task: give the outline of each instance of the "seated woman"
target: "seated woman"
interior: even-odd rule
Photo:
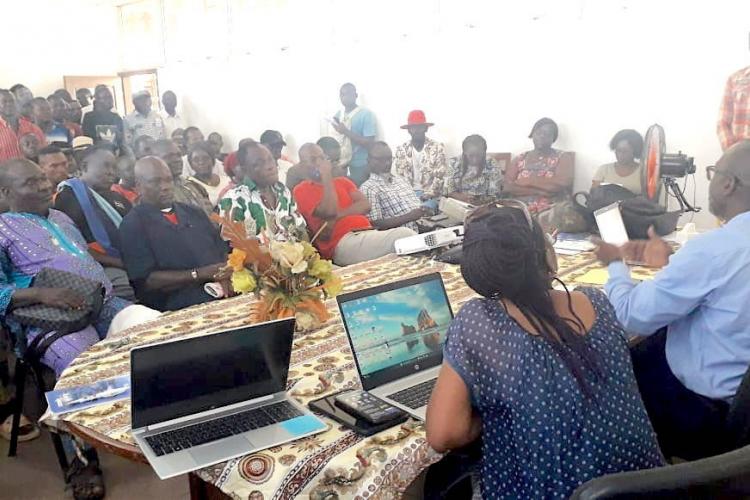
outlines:
[[[557,202],[569,195],[572,189],[574,178],[574,163],[572,154],[552,148],[552,144],[558,139],[558,126],[551,118],[542,118],[535,123],[529,136],[533,141],[534,149],[517,156],[506,171],[504,191],[510,197],[524,202],[532,213],[539,213],[549,209]]]
[[[438,453],[461,447],[482,436],[482,493],[484,498],[566,498],[582,483],[603,474],[661,466],[664,461],[635,382],[625,332],[618,323],[613,309],[603,292],[588,287],[573,292],[553,290],[554,254],[542,231],[523,204],[511,201],[479,208],[467,220],[460,272],[468,285],[482,297],[467,302],[449,327],[441,371],[426,413],[427,441]]]
[[[492,201],[500,197],[502,189],[503,175],[495,160],[487,155],[487,143],[481,135],[470,135],[463,140],[462,147],[462,155],[451,159],[447,168],[445,178],[444,192],[447,196],[475,205]]]
[[[203,188],[208,195],[210,202],[214,207],[218,202],[220,193],[224,192],[231,181],[229,177],[218,175],[214,170],[216,160],[214,156],[213,148],[208,142],[200,142],[192,145],[188,153],[187,158],[190,166],[194,174],[188,178],[186,182],[195,184]]]
[[[602,165],[595,172],[592,182],[592,189],[602,184],[617,184],[638,195],[642,193],[641,168],[640,163],[636,160],[640,159],[643,147],[643,139],[639,132],[631,129],[626,129],[618,131],[609,143],[610,150],[615,151],[616,162]]]

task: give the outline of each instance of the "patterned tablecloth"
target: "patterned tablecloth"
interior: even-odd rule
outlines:
[[[332,421],[325,419],[329,426],[328,430],[320,434],[203,469],[196,474],[233,498],[245,500],[305,498],[399,498],[406,488],[427,467],[441,458],[427,445],[422,424],[413,420],[368,438],[361,437]],[[78,357],[61,376],[56,388],[75,386],[129,373],[129,350],[135,346],[182,337],[200,335],[249,324],[248,311],[252,296],[244,296],[194,307],[162,316],[158,319],[130,329],[95,345]],[[336,305],[333,299],[327,304],[332,318],[319,328],[295,335],[288,384],[289,393],[303,403],[343,389],[360,387],[353,359]],[[435,271],[441,272],[454,313],[474,294],[463,281],[458,267],[423,258],[386,257],[340,270],[345,292],[353,291]],[[66,415],[61,419],[87,428],[124,444],[134,445],[130,432],[130,401],[122,401]],[[564,277],[593,262],[590,253],[571,257],[559,257],[559,274]]]

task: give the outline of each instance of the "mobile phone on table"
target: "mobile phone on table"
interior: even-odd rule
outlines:
[[[374,424],[345,410],[336,403],[336,396],[343,393],[339,393],[324,397],[308,403],[308,407],[314,411],[328,417],[363,436],[369,436],[385,430],[402,423],[407,420],[408,416],[405,412],[389,421],[378,424]],[[351,391],[342,391],[344,393]]]

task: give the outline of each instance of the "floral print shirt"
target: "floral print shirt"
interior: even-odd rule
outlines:
[[[410,185],[420,184],[427,195],[441,196],[443,192],[444,179],[447,167],[443,144],[430,139],[426,138],[422,153],[421,169],[419,182],[415,182],[413,164],[414,148],[410,141],[397,147],[394,154],[393,167],[393,173],[407,180]]]
[[[447,172],[445,183],[445,195],[457,192],[488,199],[500,197],[502,191],[503,179],[503,172],[495,160],[491,157],[487,156],[485,165],[481,172],[477,173],[474,170],[464,167],[463,156],[458,156],[451,159]]]

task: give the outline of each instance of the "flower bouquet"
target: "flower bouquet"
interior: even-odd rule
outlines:
[[[291,231],[287,239],[279,238],[278,232],[273,239],[262,233],[257,237],[248,237],[244,224],[233,220],[229,216],[221,217],[214,214],[213,219],[221,225],[223,238],[231,243],[232,251],[228,258],[228,265],[234,270],[230,280],[235,291],[242,294],[253,293],[260,299],[252,305],[251,316],[254,322],[259,322],[295,316],[298,329],[307,330],[325,322],[330,317],[323,300],[334,297],[341,292],[343,286],[340,278],[334,274],[331,261],[322,259],[315,248],[307,241],[298,241]]]

